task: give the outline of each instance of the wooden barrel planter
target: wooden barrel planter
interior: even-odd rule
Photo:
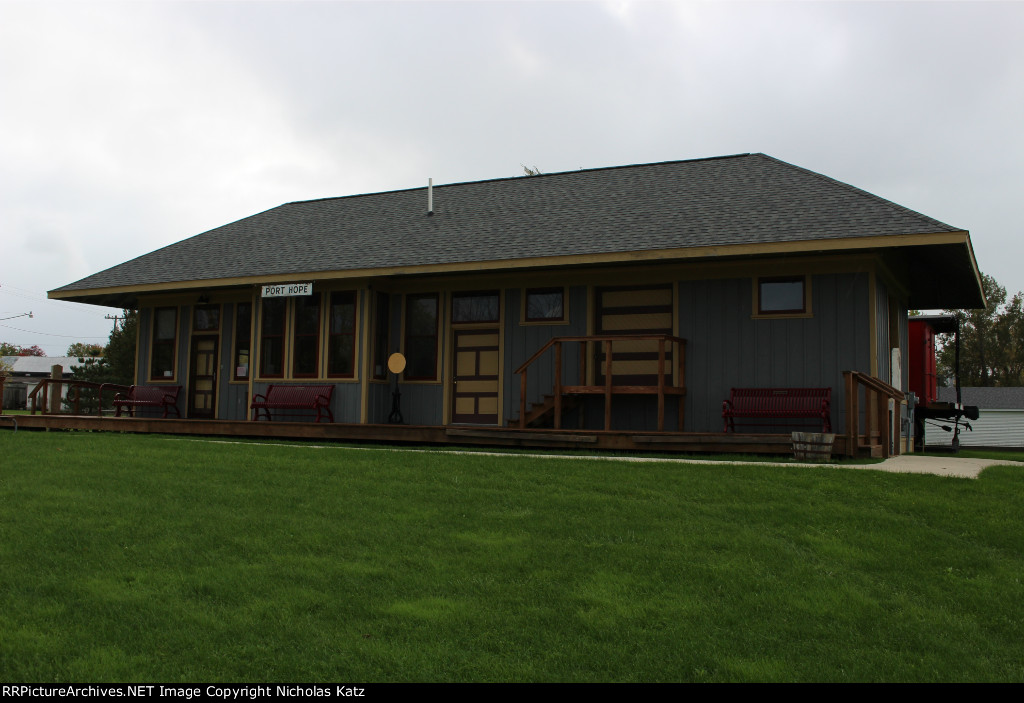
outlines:
[[[793,451],[795,460],[813,462],[830,461],[836,434],[826,433],[792,432]]]

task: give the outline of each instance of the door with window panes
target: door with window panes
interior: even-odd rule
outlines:
[[[452,298],[453,353],[452,422],[464,424],[497,425],[499,421],[500,355],[500,294],[494,290],[489,292],[455,293]]]
[[[188,414],[189,418],[213,419],[216,415],[218,348],[218,337],[220,329],[220,305],[197,305],[193,315],[193,332],[191,344],[189,381],[188,390]]]

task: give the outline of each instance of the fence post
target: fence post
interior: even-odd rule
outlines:
[[[52,384],[54,392],[50,394],[49,401],[49,410],[50,414],[59,414],[62,395],[62,383],[60,383],[63,376],[63,370],[61,365],[53,365],[51,368],[51,379],[58,381],[54,384]]]

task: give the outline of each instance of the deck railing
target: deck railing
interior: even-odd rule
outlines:
[[[889,413],[889,400],[894,402],[894,414],[898,417],[900,401],[905,397],[902,391],[876,378],[858,371],[844,371],[845,399],[846,445],[845,449],[848,456],[855,456],[859,448],[868,448],[875,454],[884,458],[900,454],[900,437],[898,433],[894,436],[892,432],[893,419]],[[859,401],[861,387],[864,391],[865,403],[862,429]]]
[[[658,431],[664,431],[665,397],[674,395],[679,397],[678,428],[681,432],[684,426],[685,398],[685,339],[665,334],[632,334],[612,336],[577,336],[557,337],[550,340],[514,371],[520,375],[520,403],[518,423],[520,428],[525,428],[527,423],[527,393],[529,368],[551,349],[554,356],[553,385],[553,421],[555,429],[561,429],[562,421],[563,399],[568,396],[604,395],[604,430],[611,430],[612,398],[616,395],[657,395]],[[615,383],[613,371],[614,350],[616,343],[657,341],[657,383],[653,385],[628,385]],[[579,362],[576,382],[571,384],[564,381],[563,346],[574,343],[579,345]],[[596,352],[598,343],[604,346],[603,384],[588,383],[588,359]],[[667,355],[672,352],[678,366],[676,375],[667,365]],[[674,377],[674,381],[666,382],[666,377]]]
[[[108,394],[108,408],[112,405],[113,395],[118,392],[128,392],[129,386],[110,383],[98,383],[86,381],[44,378],[28,394],[30,414],[67,414],[80,415],[83,402],[82,394],[83,388],[96,391],[95,403],[96,407],[93,414],[101,417],[104,407],[104,395]],[[71,410],[66,413],[61,409],[63,390],[63,386],[69,386],[68,402]]]

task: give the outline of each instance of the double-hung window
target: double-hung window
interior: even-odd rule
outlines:
[[[405,380],[437,380],[438,319],[439,315],[438,294],[413,294],[406,297],[405,342],[405,352],[407,364],[404,374]]]
[[[233,369],[233,378],[237,381],[243,381],[248,379],[250,371],[250,359],[252,303],[246,302],[240,302],[235,307],[235,320],[234,343],[235,347]]]
[[[284,374],[284,361],[286,332],[287,298],[264,298],[262,302],[262,307],[260,341],[260,376],[266,378],[282,378]]]
[[[154,310],[150,374],[151,380],[169,380],[175,376],[175,353],[177,338],[177,307],[159,307]]]
[[[355,361],[356,318],[356,293],[352,291],[339,291],[330,293],[328,349],[328,376],[333,377],[350,378],[354,377]]]
[[[319,376],[320,321],[320,294],[301,296],[294,298],[293,348],[292,363],[292,376],[296,378],[310,378]]]

